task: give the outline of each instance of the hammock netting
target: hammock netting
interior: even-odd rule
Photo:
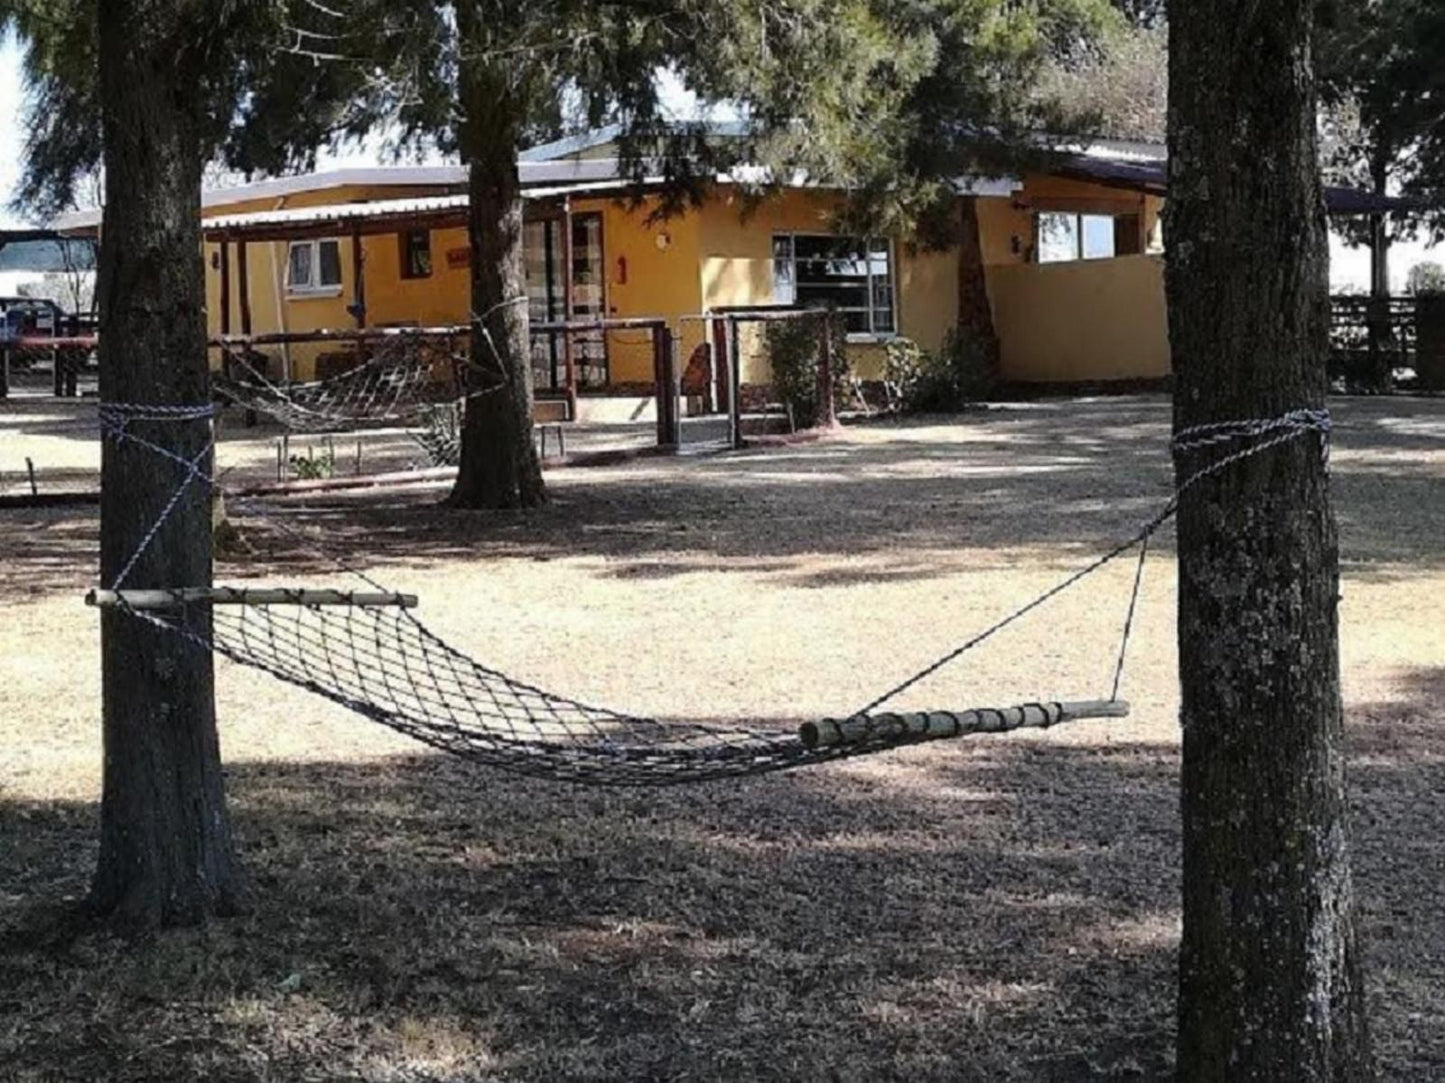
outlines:
[[[347,340],[357,361],[350,369],[322,380],[297,383],[273,383],[265,376],[266,358],[245,341],[221,342],[222,373],[213,379],[213,388],[225,399],[241,407],[266,414],[293,431],[341,431],[365,424],[414,422],[427,411],[462,397],[467,358],[458,346],[466,341],[465,334],[401,333],[400,329]]]
[[[546,692],[471,659],[435,636],[404,608],[385,607],[194,603],[169,609],[121,609],[137,618],[187,637],[196,645],[310,691],[437,749],[475,762],[529,776],[613,786],[661,786],[759,774],[874,752],[941,736],[1047,726],[1068,720],[1063,704],[1051,704],[948,715],[953,733],[909,732],[907,720],[926,717],[880,714],[865,720],[871,731],[841,744],[809,746],[797,731],[657,721],[609,710]],[[937,723],[946,713],[932,712]]]
[[[461,459],[463,402],[453,402],[426,406],[420,411],[418,428],[409,430],[409,435],[425,452],[429,465],[436,467],[459,466]]]

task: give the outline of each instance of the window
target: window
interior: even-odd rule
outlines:
[[[287,288],[290,293],[339,293],[342,283],[339,241],[334,239],[291,242],[288,255]]]
[[[778,234],[773,236],[773,301],[779,304],[793,304],[803,307],[834,307],[843,317],[849,334],[891,335],[895,330],[891,246],[889,241],[806,234]]]
[[[430,232],[426,230],[403,231],[398,235],[400,248],[400,271],[402,279],[421,279],[430,277],[432,273],[432,263],[430,241]]]
[[[1063,212],[1039,212],[1037,216],[1037,260],[1042,263],[1111,258],[1138,253],[1140,249],[1140,215],[1079,214]]]

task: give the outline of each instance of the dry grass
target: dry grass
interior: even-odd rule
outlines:
[[[132,945],[59,921],[57,904],[83,893],[94,855],[99,769],[96,622],[77,602],[95,561],[90,511],[0,512],[0,1072],[8,1080],[1157,1079],[1169,1074],[1178,910],[1173,564],[1167,541],[1151,568],[1127,686],[1135,716],[1034,736],[946,743],[781,777],[660,793],[584,790],[508,778],[428,754],[361,720],[231,664],[217,671],[229,790],[258,905],[247,917]],[[503,516],[440,512],[424,489],[284,502],[268,509],[423,598],[423,618],[467,650],[546,686],[672,718],[745,717],[784,722],[851,707],[1072,567],[1154,505],[1168,482],[1161,401],[1047,403],[933,424],[863,426],[823,444],[551,474],[553,504],[538,513]],[[1445,930],[1437,897],[1445,851],[1445,402],[1341,401],[1335,468],[1345,556],[1344,664],[1354,755],[1356,854],[1378,1042],[1391,1080],[1445,1075]],[[1098,692],[1108,677],[1130,569],[1115,568],[911,696],[911,702],[959,705]],[[246,525],[259,553],[224,576],[322,581],[330,566],[257,521]]]

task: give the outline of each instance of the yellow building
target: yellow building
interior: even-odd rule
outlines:
[[[630,193],[615,160],[614,133],[606,130],[525,151],[518,163],[524,193],[528,299],[533,328],[564,322],[653,318],[666,322],[681,367],[712,332],[707,316],[730,310],[832,304],[847,322],[850,368],[863,379],[880,377],[886,343],[900,336],[937,350],[957,320],[961,300],[958,251],[930,251],[909,237],[850,238],[834,232],[841,193],[810,186],[788,187],[758,202],[721,176],[701,205],[662,221],[656,195]],[[350,169],[281,178],[205,193],[203,203],[210,332],[281,337],[260,346],[277,377],[310,380],[350,363],[353,356],[333,343],[297,340],[321,329],[464,325],[470,318],[465,169],[453,166]],[[1002,378],[1012,384],[1084,385],[1163,380],[1170,374],[1160,221],[1166,173],[1162,147],[1102,142],[1056,159],[1049,172],[959,182],[960,198],[975,199],[985,286],[1000,346]],[[533,334],[534,375],[541,394],[564,384],[568,348],[582,393],[647,395],[655,383],[653,345],[646,330],[633,327],[602,332]],[[752,334],[741,341],[741,383],[767,384],[767,364]],[[1367,194],[1331,189],[1326,202],[1335,214],[1377,211]],[[55,223],[67,232],[95,231],[100,214],[90,211]]]

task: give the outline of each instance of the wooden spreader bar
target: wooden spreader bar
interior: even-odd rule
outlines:
[[[416,595],[385,592],[346,591],[326,589],[260,588],[215,587],[211,588],[142,589],[130,590],[92,590],[86,596],[86,604],[103,607],[124,605],[135,610],[171,609],[193,604],[270,606],[277,605],[415,608],[419,602]]]
[[[937,711],[902,713],[881,713],[803,723],[799,732],[800,739],[810,749],[877,741],[942,739],[976,733],[996,733],[1025,728],[1047,728],[1060,723],[1090,718],[1123,717],[1129,715],[1129,704],[1122,700],[1095,700],[1089,701],[1033,703],[1004,708],[977,708],[959,712]]]

